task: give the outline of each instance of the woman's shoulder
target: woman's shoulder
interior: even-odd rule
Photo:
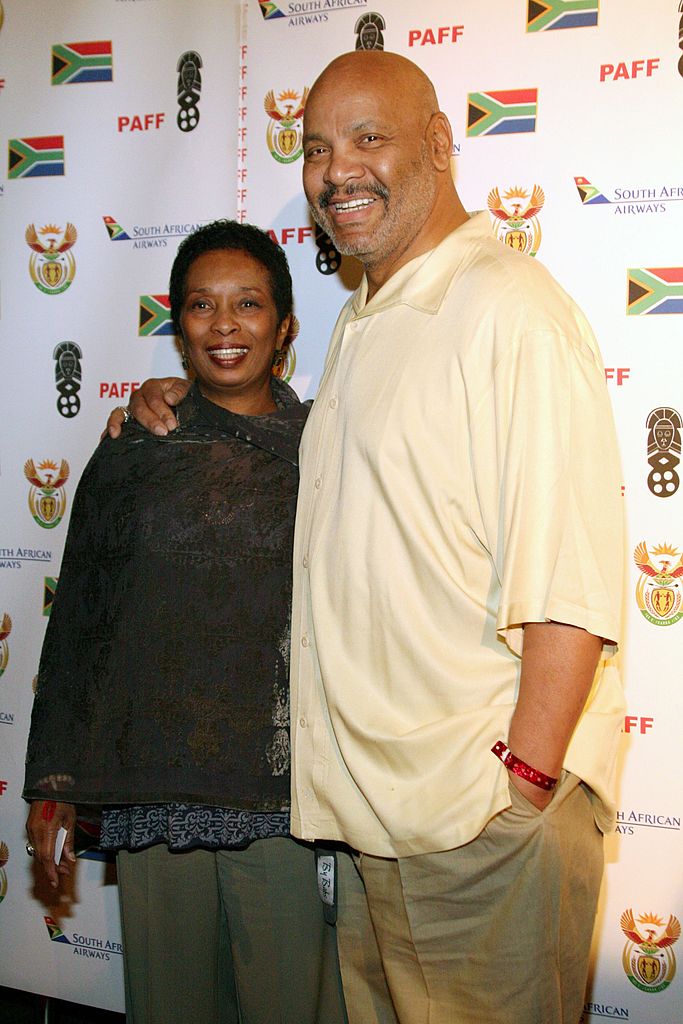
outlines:
[[[311,409],[312,401],[301,401],[296,391],[285,381],[279,378],[273,377],[271,385],[274,398],[279,412],[289,412],[289,419],[299,420],[304,423]]]
[[[281,378],[273,376],[271,380],[271,388],[274,400],[279,409],[293,406],[297,406],[302,404],[295,390],[286,381]]]

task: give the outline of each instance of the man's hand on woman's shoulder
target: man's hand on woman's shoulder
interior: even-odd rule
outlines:
[[[191,383],[185,379],[173,377],[146,380],[133,394],[129,404],[130,415],[148,431],[160,436],[166,435],[177,427],[177,421],[172,410],[186,395]],[[123,407],[116,407],[109,416],[106,429],[109,436],[114,439],[120,435],[125,418]]]

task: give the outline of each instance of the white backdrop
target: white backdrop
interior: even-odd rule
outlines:
[[[277,4],[261,0],[66,0],[60,7],[33,0],[6,0],[0,33],[0,104],[8,164],[2,178],[2,391],[0,587],[0,733],[0,983],[114,1008],[122,1007],[120,935],[111,868],[96,859],[80,858],[73,893],[55,904],[36,890],[24,843],[21,785],[32,692],[44,627],[43,601],[57,576],[73,491],[109,408],[148,375],[180,371],[164,313],[168,273],[178,239],[203,220],[233,214],[272,230],[290,258],[302,328],[289,369],[301,397],[314,396],[331,326],[358,273],[317,236],[301,193],[300,114],[305,90],[330,58],[357,45],[381,45],[415,60],[430,76],[454,130],[454,174],[467,209],[491,209],[492,229],[504,243],[536,253],[588,313],[600,341],[621,444],[629,531],[630,576],[624,605],[627,633],[621,656],[628,701],[621,754],[619,832],[610,839],[585,1020],[622,1019],[644,1024],[679,1024],[683,1016],[683,982],[675,967],[683,945],[676,937],[683,910],[680,744],[683,716],[679,666],[683,650],[682,493],[678,483],[683,395],[681,336],[683,305],[683,144],[679,127],[683,101],[678,0],[461,0],[456,6],[444,0],[304,0]],[[79,347],[63,356],[62,398],[73,407],[74,355],[80,359],[80,411],[68,418],[58,412],[54,350],[65,341]],[[196,56],[185,57],[182,107],[177,102],[178,61],[192,52],[201,59],[199,99]],[[621,928],[623,914],[645,942],[633,943]]]

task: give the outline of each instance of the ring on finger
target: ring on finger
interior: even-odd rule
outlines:
[[[119,411],[123,414],[123,422],[128,423],[132,418],[131,412],[127,406],[119,406],[114,410]]]

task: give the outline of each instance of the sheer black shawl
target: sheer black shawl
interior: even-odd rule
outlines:
[[[179,408],[179,429],[160,439],[129,423],[119,441],[103,440],[86,467],[76,493],[61,571],[42,653],[28,747],[24,796],[87,803],[199,802],[246,809],[285,810],[289,804],[288,663],[292,542],[298,477],[297,450],[307,411],[286,383],[272,381],[278,412],[257,417],[238,417],[205,400],[195,385]]]

